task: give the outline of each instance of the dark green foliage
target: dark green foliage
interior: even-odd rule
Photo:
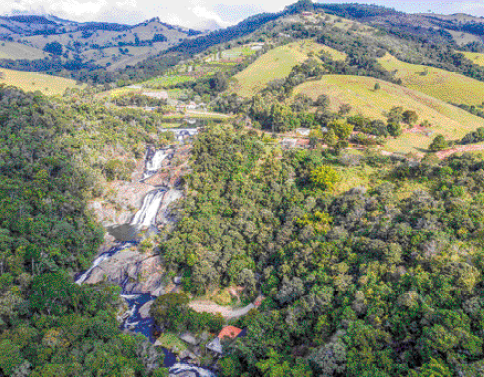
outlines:
[[[448,142],[446,141],[443,135],[440,134],[436,136],[435,137],[429,147],[429,150],[432,151],[438,151],[443,150],[448,148],[449,146]]]
[[[81,164],[82,154],[72,153],[77,150],[74,140],[82,134],[81,114],[90,113],[92,118],[108,119],[105,114],[78,102],[78,118],[74,117],[76,105],[69,106],[11,88],[0,88],[0,138],[2,147],[0,163],[0,376],[11,376],[147,376],[163,362],[157,352],[145,340],[120,333],[116,317],[122,307],[118,291],[112,287],[99,286],[95,288],[75,285],[70,275],[85,268],[103,240],[103,231],[91,218],[85,208],[85,200],[96,185],[93,175]],[[96,132],[93,124],[89,132]],[[117,133],[111,132],[111,138]]]
[[[484,309],[481,294],[483,260],[482,245],[484,205],[482,179],[484,164],[481,160],[467,156],[455,157],[444,163],[410,165],[404,160],[369,156],[358,163],[380,168],[374,179],[382,183],[367,188],[357,187],[343,193],[324,191],[311,181],[311,172],[323,165],[335,169],[338,164],[334,156],[316,151],[289,151],[278,158],[276,154],[264,153],[262,139],[231,129],[215,128],[202,134],[194,146],[193,172],[186,180],[189,194],[180,211],[181,221],[161,245],[162,254],[173,267],[182,270],[187,288],[197,292],[219,285],[241,284],[242,275],[253,273],[257,286],[266,297],[261,307],[240,319],[236,325],[247,328],[247,336],[231,344],[222,364],[223,375],[290,375],[296,370],[303,375],[320,375],[357,377],[430,375],[436,373],[446,376],[483,359],[481,315]],[[404,180],[420,184],[423,189],[401,199],[397,188]]]
[[[469,144],[476,143],[484,141],[484,128],[482,127],[476,130],[465,135],[461,141],[461,144]]]
[[[52,43],[47,43],[44,48],[43,51],[50,53],[54,55],[62,55],[63,51],[63,46],[58,42],[50,42]]]
[[[146,107],[144,106],[152,107],[163,106],[167,104],[166,99],[156,98],[136,93],[128,93],[128,94],[117,96],[110,101],[114,102],[118,106],[129,106]]]

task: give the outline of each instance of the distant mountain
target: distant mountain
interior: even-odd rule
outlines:
[[[51,52],[48,47],[53,43],[61,45],[56,49],[61,53],[55,54],[63,61],[73,60],[92,67],[105,67],[111,70],[134,64],[178,44],[203,33],[197,30],[190,29],[161,22],[157,17],[133,26],[122,24],[102,22],[93,22],[81,23],[63,19],[50,15],[14,15],[16,16],[0,17],[0,41],[16,43],[20,51],[25,46],[38,50],[40,56],[44,51]],[[12,53],[12,45],[9,45],[9,52],[14,60],[18,54]]]

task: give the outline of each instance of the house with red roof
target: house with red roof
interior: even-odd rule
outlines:
[[[232,326],[225,326],[220,332],[217,337],[207,344],[206,348],[217,354],[222,355],[223,353],[223,349],[222,342],[230,342],[236,339],[236,338],[245,336],[245,330]]]

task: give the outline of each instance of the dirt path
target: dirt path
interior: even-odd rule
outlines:
[[[461,146],[441,151],[436,153],[437,157],[442,160],[456,153],[484,150],[484,144],[481,144],[477,145],[469,145]]]
[[[199,300],[190,302],[189,307],[198,312],[206,312],[214,314],[220,314],[227,319],[240,317],[247,314],[250,310],[257,307],[253,303],[241,308],[236,308],[221,306],[210,301],[206,300]],[[257,302],[259,298],[255,300]]]

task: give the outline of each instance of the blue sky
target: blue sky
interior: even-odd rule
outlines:
[[[0,0],[0,14],[10,14],[18,12],[40,14],[51,14],[78,21],[104,21],[134,24],[156,16],[166,22],[192,27],[197,27],[204,22],[214,21],[223,26],[227,26],[243,19],[250,15],[266,11],[278,11],[295,1],[290,0],[258,2],[254,0],[179,0],[172,1],[162,0]],[[467,13],[479,16],[484,16],[484,1],[457,1],[437,0],[415,1],[377,0],[366,1],[356,0],[329,0],[328,3],[338,3],[353,2],[378,4],[408,12],[425,12],[429,11],[446,14],[457,13]]]

